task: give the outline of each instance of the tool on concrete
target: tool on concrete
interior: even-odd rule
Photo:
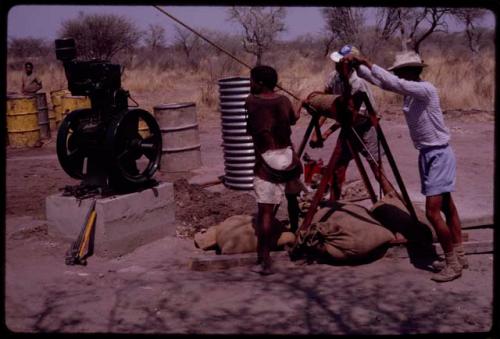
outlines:
[[[72,244],[66,255],[65,261],[66,265],[86,265],[86,258],[93,254],[93,241],[94,227],[96,216],[95,206],[96,204],[96,199],[94,199],[90,206],[81,230],[76,240]]]

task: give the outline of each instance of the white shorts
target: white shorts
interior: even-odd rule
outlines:
[[[253,183],[257,203],[276,204],[280,204],[285,194],[285,189],[286,183],[273,183],[262,179],[255,175]]]

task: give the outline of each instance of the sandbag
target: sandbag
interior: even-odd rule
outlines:
[[[257,251],[257,238],[253,224],[253,217],[248,215],[236,215],[230,217],[218,225],[210,227],[216,229],[215,236],[216,242],[222,254],[231,254],[255,252]],[[290,232],[282,232],[277,242],[278,249],[286,244],[293,244],[295,241],[295,235]]]
[[[432,226],[426,217],[425,212],[413,204],[419,222],[416,226],[408,210],[401,200],[396,197],[387,195],[375,203],[371,209],[371,212],[375,219],[393,232],[399,232],[407,239],[422,242],[428,242],[437,241],[437,237]]]
[[[257,247],[257,238],[255,234],[255,231],[252,225],[252,216],[232,216],[224,221],[224,222],[216,226],[216,240],[222,254],[230,254],[255,252]]]
[[[333,260],[342,261],[350,259],[361,259],[367,257],[372,251],[389,242],[395,238],[394,234],[389,230],[381,225],[378,221],[371,216],[369,211],[362,206],[351,204],[338,204],[333,208],[324,208],[318,211],[309,229],[305,232],[299,234],[298,245],[298,249],[302,251],[310,249],[314,252],[328,254]]]
[[[196,247],[205,250],[215,249],[217,245],[216,236],[216,227],[209,227],[209,228],[201,232],[196,233],[194,236],[194,242]]]

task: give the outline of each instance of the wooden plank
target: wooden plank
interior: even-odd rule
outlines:
[[[467,241],[463,242],[463,246],[466,254],[481,254],[492,253],[494,248],[493,244],[493,240],[488,240],[484,241]],[[389,248],[385,256],[392,258],[409,258],[408,251],[405,245],[397,245]],[[432,245],[437,255],[444,255],[441,247],[437,242]]]
[[[494,226],[494,222],[493,215],[486,215],[478,217],[462,218],[461,222],[462,228],[468,228],[480,226],[484,226],[488,225],[493,227]]]

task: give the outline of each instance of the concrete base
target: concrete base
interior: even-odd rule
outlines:
[[[130,252],[140,246],[166,236],[175,236],[176,232],[175,222],[175,207],[173,183],[161,183],[157,186],[140,192],[97,199],[96,204],[96,215],[94,247],[94,253],[99,256],[108,257],[116,257]],[[67,197],[60,194],[55,194],[46,198],[46,213],[48,224],[48,235],[73,241],[77,238],[84,224],[92,199],[78,200],[74,197]]]

